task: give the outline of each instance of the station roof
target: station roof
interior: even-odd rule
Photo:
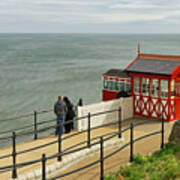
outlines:
[[[109,70],[105,73],[102,75],[107,76],[113,76],[123,78],[129,78],[129,76],[127,72],[122,70],[116,69],[111,69]]]
[[[128,72],[132,72],[143,73],[152,74],[165,75],[170,76],[173,71],[180,63],[180,56],[163,55],[147,54],[139,54],[136,59],[129,64],[124,70]]]

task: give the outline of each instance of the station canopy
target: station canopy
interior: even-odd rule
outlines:
[[[154,74],[161,75],[171,76],[171,75],[173,71],[180,63],[180,56],[170,56],[162,55],[144,54],[139,54],[139,56],[131,63],[125,68],[125,71],[129,72],[140,73]]]
[[[102,74],[105,76],[109,76],[123,78],[129,78],[130,77],[128,73],[128,72],[122,70],[116,69],[112,69],[108,70],[106,73]]]

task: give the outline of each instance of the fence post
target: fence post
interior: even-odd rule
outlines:
[[[34,111],[34,139],[35,141],[38,137],[37,132],[37,111]]]
[[[100,173],[100,180],[104,180],[104,147],[103,146],[104,142],[103,137],[100,137],[100,169],[101,167],[100,171],[101,175]]]
[[[46,155],[44,154],[42,154],[42,180],[46,180]]]
[[[62,135],[61,128],[62,124],[60,121],[58,124],[60,132],[59,130],[58,135],[58,153],[61,155],[58,155],[58,159],[56,160],[61,161],[62,159],[62,154],[61,156],[62,150]]]
[[[89,112],[88,115],[88,128],[87,141],[87,145],[89,149],[91,146],[91,116]]]
[[[16,135],[14,131],[12,134],[12,152],[13,162],[12,177],[13,179],[17,178],[17,174],[16,161]]]
[[[130,125],[130,162],[132,162],[134,160],[133,153],[134,137],[133,138],[134,132],[134,126],[132,122]]]
[[[83,102],[82,98],[80,98],[78,104],[78,106],[83,106]]]
[[[162,125],[161,130],[161,149],[165,148],[164,147],[164,116],[162,114],[162,118],[161,127]]]
[[[122,131],[121,133],[122,128],[122,124],[121,111],[121,107],[119,107],[118,112],[118,132],[119,130],[118,137],[121,138],[122,136]]]

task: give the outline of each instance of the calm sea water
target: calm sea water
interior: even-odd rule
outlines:
[[[87,34],[6,34],[0,34],[0,120],[31,113],[35,110],[39,111],[52,108],[56,100],[58,95],[66,95],[72,100],[74,104],[77,104],[79,97],[83,99],[84,105],[101,101],[101,96],[102,82],[101,77],[104,72],[111,68],[117,68],[121,69],[124,67],[136,57],[137,47],[137,42],[140,41],[141,45],[141,52],[146,53],[173,54],[180,54],[180,35],[142,35],[123,35],[97,34],[93,35]],[[19,120],[9,122],[1,123],[0,128],[0,132],[6,129],[32,123],[31,119],[27,119],[22,122]],[[53,114],[49,114],[45,118],[54,118]]]

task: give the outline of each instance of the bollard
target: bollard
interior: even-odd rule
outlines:
[[[62,159],[62,154],[61,156],[62,150],[62,135],[61,128],[62,124],[60,121],[58,124],[60,130],[58,134],[58,153],[61,155],[58,155],[58,159],[56,160],[61,161]]]
[[[121,111],[121,107],[119,107],[118,112],[118,132],[119,130],[118,137],[121,138],[122,136],[122,131],[121,133],[122,128],[122,124]]]
[[[13,179],[17,178],[17,174],[16,161],[16,135],[14,131],[12,134],[12,150],[13,162],[12,177]]]
[[[133,162],[134,158],[133,156],[133,152],[134,138],[133,140],[134,137],[133,136],[134,126],[132,122],[130,125],[130,162]]]
[[[161,130],[161,149],[165,148],[164,147],[164,118],[162,114],[162,118],[161,127],[162,125]]]
[[[104,147],[103,146],[104,142],[103,137],[100,137],[100,174],[101,172],[100,176],[100,180],[104,180]]]
[[[88,132],[87,137],[87,147],[90,148],[91,146],[91,116],[89,112],[88,114],[88,130],[87,134]]]
[[[38,137],[37,132],[37,111],[34,111],[34,139],[35,141]]]
[[[82,98],[80,98],[78,104],[78,106],[83,106],[83,102]]]
[[[42,154],[42,180],[46,180],[46,155],[44,154]]]

